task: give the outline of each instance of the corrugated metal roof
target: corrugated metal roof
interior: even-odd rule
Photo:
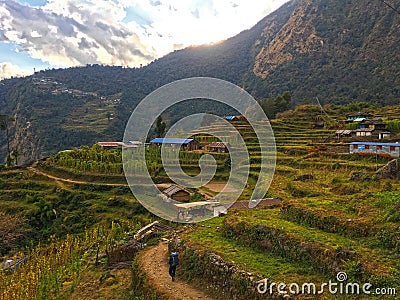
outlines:
[[[99,142],[96,144],[102,145],[100,146],[113,147],[121,146],[125,143],[121,142]]]
[[[335,134],[342,134],[347,135],[345,134],[350,134],[354,131],[350,130],[339,130],[335,132],[337,133]]]
[[[219,202],[214,202],[202,201],[198,201],[200,202],[196,202],[184,203],[174,204],[176,207],[185,209],[192,208],[208,206],[218,206],[219,204]]]
[[[126,143],[126,144],[133,145],[140,145],[143,143],[139,141],[129,141],[127,142]]]
[[[350,117],[365,116],[371,116],[371,114],[366,112],[365,113],[359,112],[357,113],[350,113],[345,116]]]
[[[359,128],[361,129],[357,129],[356,132],[371,132],[375,130],[372,128]]]
[[[379,146],[391,146],[400,147],[400,143],[387,143],[371,142],[353,142],[349,144],[354,145],[362,145]]]
[[[357,122],[361,122],[367,119],[364,117],[360,117],[355,119],[352,121]]]
[[[131,142],[126,143],[122,142],[99,142],[96,144],[98,144],[103,147],[116,147],[120,146],[128,148],[135,148],[139,147],[141,143],[139,141],[137,144],[129,143]]]
[[[151,144],[177,144],[181,145],[184,144],[188,144],[193,141],[194,141],[193,139],[189,139],[171,138],[156,138],[150,141]]]
[[[180,191],[184,191],[190,194],[189,192],[182,188],[176,185],[171,185],[171,186],[164,190],[163,193],[168,196],[170,197],[174,195],[175,194]]]
[[[385,123],[380,119],[365,119],[362,123],[365,125],[370,125],[368,124],[375,125],[384,125]]]

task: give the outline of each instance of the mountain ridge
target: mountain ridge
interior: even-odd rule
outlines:
[[[400,60],[400,16],[377,1],[367,1],[360,3],[354,0],[347,0],[341,3],[330,0],[292,0],[261,20],[253,27],[219,44],[198,46],[175,51],[141,68],[111,67],[96,65],[38,72],[31,76],[15,79],[3,80],[0,85],[0,111],[17,117],[11,135],[12,147],[21,147],[21,161],[40,157],[60,150],[94,143],[99,140],[112,140],[121,139],[125,125],[134,107],[148,94],[160,86],[179,79],[200,76],[214,77],[226,80],[243,87],[257,99],[267,98],[288,91],[292,94],[292,105],[318,97],[322,103],[348,103],[354,101],[365,101],[386,105],[397,104],[400,100],[400,67],[394,62]],[[210,103],[198,101],[193,104],[175,108],[167,117],[172,118],[184,113],[210,112]],[[230,112],[225,106],[211,106],[217,114],[223,115]],[[65,93],[54,93],[61,87],[67,89]],[[5,157],[5,146],[0,154]]]

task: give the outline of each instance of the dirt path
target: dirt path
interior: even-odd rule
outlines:
[[[230,185],[226,186],[228,184],[225,182],[210,182],[205,185],[205,187],[214,192],[221,192],[225,187],[225,192],[235,192],[239,191],[237,189]]]
[[[93,182],[81,181],[65,178],[61,178],[47,173],[37,169],[33,167],[28,167],[27,169],[36,173],[57,181],[68,182],[66,183],[85,184],[101,185],[108,186],[116,186],[114,187],[123,186],[128,186],[127,184],[109,183],[101,183]]]
[[[214,298],[211,298],[201,291],[194,288],[187,283],[177,278],[173,283],[168,273],[168,264],[165,255],[167,252],[168,247],[167,242],[160,242],[157,246],[151,247],[140,254],[140,263],[147,276],[148,279],[151,285],[155,287],[161,294],[166,295],[168,299],[179,300],[201,299],[206,300],[211,300]],[[179,272],[179,265],[177,269],[177,275]]]

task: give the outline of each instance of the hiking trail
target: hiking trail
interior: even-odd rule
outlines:
[[[139,262],[143,271],[145,272],[149,283],[168,299],[181,300],[201,299],[206,300],[212,300],[214,299],[204,293],[178,278],[177,277],[173,283],[168,273],[169,266],[167,262],[166,254],[168,250],[168,242],[162,241],[159,244],[143,251],[143,253],[140,253]],[[179,265],[177,269],[177,274],[179,274]]]
[[[128,186],[128,184],[113,183],[109,183],[93,182],[76,180],[67,178],[63,178],[55,176],[38,169],[34,167],[28,167],[27,169],[35,173],[46,177],[53,180],[58,181],[69,183],[78,184],[84,184],[101,185],[105,186],[122,187]]]

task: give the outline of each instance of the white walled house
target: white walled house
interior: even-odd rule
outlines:
[[[353,142],[351,143],[350,144],[350,154],[359,154],[359,153],[375,155],[389,155],[392,157],[400,158],[400,143],[391,143],[369,142]]]

